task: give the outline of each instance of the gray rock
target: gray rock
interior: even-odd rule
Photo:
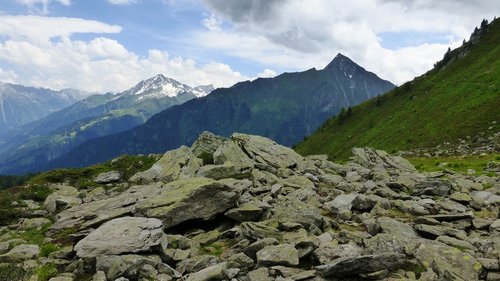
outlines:
[[[255,165],[254,161],[249,158],[247,154],[244,153],[238,145],[234,142],[229,140],[222,143],[213,154],[214,164],[221,165],[227,162],[231,162],[234,166],[238,168],[239,171],[244,173],[251,170]]]
[[[478,249],[470,243],[462,240],[447,236],[440,236],[436,238],[435,241],[443,243],[456,248],[470,250],[475,251]]]
[[[235,220],[239,222],[250,221],[256,221],[260,218],[263,211],[263,209],[259,207],[256,203],[250,202],[252,203],[245,203],[240,205],[239,207],[228,210],[225,214],[226,216]]]
[[[494,221],[490,224],[489,228],[491,233],[495,235],[500,235],[500,219],[498,219]]]
[[[266,267],[262,267],[248,273],[247,277],[249,281],[274,281],[274,278],[270,277],[269,274],[269,269]]]
[[[311,189],[315,189],[315,186],[313,182],[306,177],[304,176],[292,176],[288,178],[287,178],[282,181],[283,186],[288,187],[290,187],[296,189],[307,188]]]
[[[149,169],[143,172],[139,172],[130,178],[130,181],[147,183],[153,181],[174,181],[180,179],[193,178],[198,170],[203,164],[201,159],[197,158],[189,148],[185,146],[181,146],[180,148],[166,152],[161,159],[157,162]]]
[[[309,227],[312,225],[321,229],[323,225],[323,218],[319,209],[314,207],[295,198],[289,196],[278,199],[274,205],[274,211],[273,218],[277,220],[281,223],[287,222],[294,223],[299,223],[305,227]]]
[[[207,220],[220,213],[224,212],[228,209],[234,206],[241,192],[231,181],[220,182],[204,178],[194,178],[175,181],[166,184],[156,196],[148,198],[136,204],[136,212],[142,214],[147,217],[154,217],[162,220],[166,229],[188,220],[195,219],[202,219]]]
[[[199,255],[201,256],[197,256],[182,260],[177,264],[176,270],[182,274],[191,273],[197,272],[208,267],[218,264],[218,258],[214,256],[210,255]]]
[[[356,257],[362,255],[364,249],[354,244],[347,244],[327,243],[321,243],[317,249],[313,253],[314,258],[322,264],[326,264],[334,260],[339,258]]]
[[[240,224],[240,227],[243,235],[250,238],[255,240],[267,238],[273,238],[279,240],[283,237],[282,236],[278,229],[275,228],[264,224],[259,222],[244,222]]]
[[[234,133],[231,137],[231,140],[235,142],[246,154],[258,164],[265,168],[269,166],[275,169],[284,168],[298,168],[304,165],[304,158],[290,148],[282,146],[269,139],[260,136],[248,135],[238,133]]]
[[[336,196],[334,200],[327,202],[324,204],[324,208],[335,214],[337,214],[345,210],[351,210],[353,201],[355,200],[358,195],[357,193],[350,193],[348,194],[343,194]]]
[[[90,257],[95,257],[101,255],[115,255],[123,253],[136,253],[146,251],[152,247],[160,244],[163,231],[163,226],[160,220],[151,218],[127,217],[122,217],[105,223],[76,244],[74,248],[78,256],[83,258]]]
[[[388,217],[381,217],[377,219],[377,221],[381,228],[381,231],[388,234],[399,235],[407,237],[418,237],[417,233],[415,231],[412,227],[411,225],[404,223]]]
[[[405,261],[405,256],[401,254],[389,253],[382,253],[384,254],[371,255],[367,255],[355,257],[341,258],[334,260],[333,263],[316,267],[317,272],[323,277],[332,277],[339,278],[352,276],[356,276],[360,274],[371,273],[386,269],[389,270],[393,270],[402,267]]]
[[[352,148],[353,157],[353,161],[367,168],[382,167],[388,169],[395,169],[403,171],[413,172],[417,171],[413,165],[407,160],[401,157],[397,156],[392,156],[385,152],[386,151],[371,149],[373,148]]]
[[[405,248],[409,242],[420,239],[415,236],[406,236],[403,234],[390,234],[380,233],[375,236],[368,239],[364,239],[363,243],[365,247],[365,252],[368,254],[390,253],[394,253],[405,254]]]
[[[289,244],[280,244],[282,245],[271,246],[267,246],[257,252],[256,256],[257,258],[257,262],[259,265],[268,266],[280,265],[287,266],[297,266],[299,263],[299,254],[297,249],[293,245]]]
[[[215,179],[236,178],[240,179],[242,178],[246,178],[250,176],[250,170],[243,172],[233,164],[228,161],[223,164],[219,165],[209,165],[203,166],[197,171],[197,176]]]
[[[157,268],[161,264],[161,260],[158,256],[150,255],[136,255],[130,254],[128,255],[101,255],[96,257],[96,271],[100,271],[104,272],[108,280],[114,280],[121,277],[136,280],[138,275],[140,274],[141,269],[148,265],[153,268]]]
[[[111,171],[109,172],[101,173],[94,178],[94,182],[96,183],[105,184],[118,181],[121,179],[121,173],[117,171]]]
[[[452,187],[450,182],[442,180],[426,180],[428,181],[419,182],[415,184],[412,188],[413,192],[413,195],[429,195],[444,196],[450,194],[451,190]]]
[[[20,220],[18,224],[19,226],[17,227],[21,230],[35,229],[39,229],[44,226],[48,225],[52,223],[49,219],[45,218],[34,218],[30,219],[26,218],[24,218]]]
[[[27,245],[23,244],[15,247],[5,254],[1,255],[0,256],[0,263],[15,263],[23,261],[32,259],[36,257],[40,254],[40,250],[38,246],[36,245]]]
[[[102,271],[97,271],[94,275],[92,281],[107,281],[106,274]]]
[[[58,190],[49,195],[45,200],[43,205],[45,209],[51,213],[69,208],[81,204],[82,200],[78,197],[80,192],[76,188],[69,186],[65,185],[57,186]]]
[[[189,275],[186,279],[186,281],[203,281],[222,280],[226,277],[227,263],[223,262],[209,267],[204,269],[200,271]]]
[[[254,263],[253,259],[243,253],[239,253],[234,255],[233,255],[227,259],[228,267],[233,268],[237,268],[244,272],[246,272],[250,271],[253,267]]]
[[[197,140],[192,144],[191,150],[195,156],[203,160],[203,164],[207,165],[208,164],[213,164],[214,160],[213,155],[220,145],[228,139],[218,136],[204,130],[199,136]]]
[[[278,245],[279,243],[278,239],[272,238],[265,238],[263,239],[257,240],[257,241],[247,246],[242,249],[242,252],[251,258],[255,260],[256,260],[256,253],[262,249],[267,246],[274,245]]]

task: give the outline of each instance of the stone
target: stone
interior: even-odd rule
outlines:
[[[31,219],[25,218],[22,219],[21,218],[18,224],[19,226],[18,228],[21,230],[35,229],[39,229],[52,223],[49,219],[45,218],[33,218]]]
[[[329,243],[321,243],[318,248],[313,251],[313,257],[322,264],[326,264],[336,259],[341,258],[354,257],[362,255],[364,249],[354,244],[340,244],[331,242]]]
[[[74,249],[79,257],[83,258],[90,257],[95,257],[101,255],[115,255],[123,253],[136,253],[146,251],[152,247],[160,244],[163,233],[163,226],[160,220],[152,218],[128,217],[122,217],[106,222],[75,245]]]
[[[420,224],[414,226],[414,229],[423,234],[433,236],[441,236],[446,235],[456,237],[463,240],[467,239],[467,235],[466,235],[465,231],[439,225],[428,225]]]
[[[328,210],[334,214],[337,214],[345,210],[351,210],[353,201],[355,200],[358,195],[357,193],[351,193],[347,194],[343,194],[336,196],[334,200],[327,202],[324,204],[324,208]]]
[[[275,265],[292,266],[297,266],[299,263],[299,254],[297,249],[293,245],[289,244],[280,244],[282,245],[271,246],[267,246],[257,252],[256,256],[257,258],[257,263],[262,266],[271,266]]]
[[[204,269],[200,271],[189,275],[185,280],[188,281],[204,281],[219,280],[223,280],[226,276],[227,264],[228,263],[224,262],[209,267]]]
[[[199,255],[201,256],[196,256],[182,260],[177,264],[176,270],[182,274],[191,273],[197,272],[208,267],[218,264],[218,258],[214,256],[210,255]]]
[[[36,245],[28,245],[22,244],[13,248],[8,252],[5,254],[0,255],[0,263],[15,263],[32,259],[36,257],[40,254],[40,250],[38,246]]]
[[[453,247],[466,250],[477,251],[477,248],[470,243],[462,240],[447,236],[439,236],[434,240]]]
[[[94,275],[92,281],[107,281],[106,274],[102,271],[97,271]]]
[[[441,243],[424,239],[408,244],[406,252],[416,258],[425,268],[425,269],[434,271],[439,276],[450,276],[450,278],[454,277],[454,280],[478,280],[478,274],[482,268],[481,264],[473,257],[470,254],[464,253],[457,249]]]
[[[66,276],[58,276],[56,277],[50,278],[49,281],[73,281],[74,279],[74,278]]]
[[[185,146],[181,146],[180,148],[166,152],[159,161],[154,164],[150,169],[136,174],[130,178],[130,181],[137,182],[146,183],[154,181],[166,181],[166,182],[195,177],[196,173],[202,165],[203,163],[201,159],[196,157],[190,149]]]
[[[489,228],[491,233],[495,235],[500,235],[500,219],[498,219],[494,221],[490,224]]]
[[[275,279],[269,276],[269,269],[266,267],[262,267],[248,273],[247,277],[248,281],[274,281]]]
[[[243,235],[250,238],[255,240],[267,238],[274,238],[278,240],[279,240],[283,237],[282,236],[278,229],[274,228],[275,227],[268,226],[260,222],[244,222],[240,224],[240,227]]]
[[[243,248],[242,251],[244,254],[255,260],[256,260],[256,253],[262,249],[267,246],[274,245],[278,245],[279,243],[278,239],[272,238],[266,238],[258,240],[257,241]]]
[[[413,195],[428,195],[443,196],[448,195],[451,191],[452,186],[450,182],[442,180],[428,180],[420,182],[417,183],[412,187]]]
[[[263,210],[263,209],[256,205],[256,204],[252,202],[250,203],[245,203],[240,205],[239,207],[228,210],[225,214],[226,216],[239,222],[250,221],[257,221],[261,217]]]
[[[121,178],[121,173],[117,171],[110,171],[108,172],[102,173],[96,176],[93,181],[96,183],[103,184],[105,184],[119,181]]]
[[[273,218],[277,220],[281,223],[287,222],[290,223],[298,223],[308,228],[312,225],[322,229],[323,223],[323,218],[319,209],[314,207],[309,204],[303,202],[296,198],[286,196],[275,201],[274,207],[274,211]]]
[[[262,167],[271,171],[273,170],[266,167],[271,167],[276,170],[280,168],[299,168],[304,165],[304,158],[300,155],[290,148],[282,146],[269,139],[260,136],[248,135],[238,133],[234,133],[231,137],[231,140],[237,144],[251,159],[262,166]]]
[[[488,191],[476,191],[471,193],[472,198],[477,204],[484,205],[489,205],[493,204],[500,205],[500,195],[497,195],[492,193]]]
[[[380,233],[375,236],[368,239],[364,239],[363,243],[365,247],[365,253],[368,254],[391,253],[397,253],[404,254],[406,245],[416,239],[420,239],[415,236],[406,236],[403,234],[390,234]]]
[[[197,176],[202,177],[210,178],[218,180],[218,179],[233,178],[245,178],[250,176],[250,171],[245,172],[247,173],[242,173],[240,169],[238,169],[235,165],[228,161],[223,164],[219,165],[208,165],[200,167],[197,173]]]
[[[233,255],[227,259],[228,267],[233,268],[239,268],[241,271],[246,272],[250,271],[253,268],[254,264],[254,260],[248,256],[243,253],[240,253]]]
[[[126,255],[101,255],[96,257],[96,271],[100,271],[104,272],[108,280],[114,280],[121,277],[136,280],[141,271],[147,264],[153,268],[157,268],[162,263],[160,257],[152,255],[142,255],[128,254]]]
[[[203,131],[198,137],[191,147],[192,153],[198,158],[202,159],[204,165],[210,164],[214,164],[214,159],[213,155],[222,143],[224,143],[227,139],[223,137],[215,135],[209,132]]]
[[[332,277],[339,278],[359,275],[360,274],[371,273],[386,269],[393,270],[402,267],[405,261],[405,256],[401,254],[389,253],[381,253],[383,254],[370,255],[366,255],[354,257],[340,258],[335,260],[331,263],[326,265],[317,266],[316,270],[319,275],[327,278]]]
[[[136,204],[136,212],[145,216],[158,218],[162,220],[166,229],[188,220],[197,219],[208,220],[234,206],[241,193],[234,185],[228,184],[204,178],[194,178],[174,181],[166,184],[156,196],[148,198]]]
[[[292,176],[288,178],[287,178],[282,181],[283,186],[287,187],[291,187],[295,189],[307,188],[311,189],[315,189],[315,186],[313,182],[306,177],[304,176]]]
[[[381,217],[377,219],[377,221],[381,228],[382,233],[405,236],[406,237],[418,237],[417,233],[415,231],[411,225],[398,221],[395,219],[387,217]]]
[[[478,261],[485,269],[494,271],[498,271],[500,268],[499,262],[498,259],[482,258],[477,258]]]
[[[214,164],[219,165],[229,162],[233,164],[240,172],[244,173],[252,170],[255,165],[254,161],[250,159],[248,155],[244,153],[241,149],[235,142],[229,140],[222,143],[213,154]]]
[[[78,197],[80,192],[76,188],[69,186],[65,185],[57,186],[58,190],[49,195],[44,202],[43,207],[51,213],[69,208],[81,204],[82,200]]]
[[[352,150],[353,156],[352,160],[357,163],[367,168],[373,168],[379,166],[388,169],[393,169],[410,172],[415,172],[417,171],[413,165],[407,160],[399,156],[392,156],[384,151],[380,150],[376,150],[372,148],[353,148]]]

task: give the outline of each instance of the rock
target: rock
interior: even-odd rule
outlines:
[[[495,235],[500,235],[500,219],[498,219],[494,221],[490,224],[489,228],[491,233]]]
[[[93,181],[96,183],[105,184],[118,181],[121,179],[121,173],[117,171],[112,171],[108,172],[102,173],[96,176]]]
[[[204,165],[210,164],[214,164],[214,159],[213,155],[220,145],[226,141],[227,139],[223,137],[215,135],[209,132],[205,131],[199,135],[197,140],[192,144],[191,150],[196,157],[202,159]]]
[[[97,271],[96,274],[94,274],[92,281],[107,281],[106,274],[102,271]]]
[[[73,281],[74,279],[74,278],[66,276],[58,276],[56,277],[50,278],[49,281]]]
[[[242,252],[251,258],[255,260],[256,260],[256,253],[262,249],[267,246],[274,245],[278,245],[279,243],[278,239],[272,238],[265,238],[263,239],[257,240],[257,241],[249,245],[242,249]]]
[[[281,234],[278,229],[266,225],[260,222],[244,222],[240,224],[240,227],[243,235],[250,238],[255,240],[267,238],[274,238],[278,240],[282,238]]]
[[[45,209],[51,213],[53,213],[57,211],[62,210],[81,204],[82,200],[78,197],[80,192],[75,188],[70,186],[62,185],[58,186],[58,190],[49,195],[45,200],[43,205]]]
[[[413,256],[428,270],[433,270],[439,277],[446,278],[453,280],[478,280],[478,274],[481,270],[481,265],[475,258],[468,254],[464,253],[459,250],[441,243],[424,239],[418,241],[407,246],[407,253]]]
[[[257,258],[257,262],[259,265],[268,266],[278,265],[289,266],[297,266],[299,263],[299,258],[297,249],[295,249],[293,245],[289,244],[280,244],[282,245],[271,246],[267,246],[257,252],[256,256]]]
[[[447,181],[439,180],[429,180],[417,183],[412,187],[413,195],[429,195],[444,196],[449,194],[451,190],[451,183]]]
[[[385,152],[386,151],[371,149],[373,148],[352,148],[353,157],[353,161],[367,168],[373,168],[379,166],[388,169],[393,169],[410,172],[415,172],[417,171],[413,165],[407,160],[401,157],[397,156],[392,156]]]
[[[96,188],[95,188],[88,193],[87,196],[90,200],[91,201],[103,200],[107,198],[106,194],[106,190],[102,187],[98,187]]]
[[[287,178],[282,181],[283,186],[288,187],[290,187],[296,189],[300,189],[304,188],[315,189],[315,186],[313,182],[306,177],[304,176],[292,176],[288,178]]]
[[[35,229],[39,229],[52,223],[49,219],[45,218],[34,218],[30,219],[24,218],[20,220],[18,224],[19,226],[18,228],[21,230]]]
[[[475,251],[478,249],[470,243],[462,240],[447,236],[438,236],[435,240],[435,241],[440,242],[447,245],[457,248],[467,250]]]
[[[197,272],[208,267],[215,265],[219,262],[218,261],[217,257],[210,255],[199,255],[201,256],[197,256],[182,260],[177,264],[176,270],[182,274],[191,273]]]
[[[367,255],[355,257],[340,258],[327,265],[316,266],[317,273],[323,277],[332,277],[339,278],[359,275],[360,274],[371,273],[386,269],[389,270],[399,269],[405,263],[405,256],[400,254],[390,253],[382,253],[384,254],[371,255]]]
[[[161,264],[161,260],[158,256],[150,255],[139,255],[129,254],[127,255],[103,255],[97,256],[95,264],[96,268],[95,270],[104,272],[108,280],[114,280],[121,277],[136,280],[141,271],[147,264],[153,268],[157,268]]]
[[[35,245],[27,245],[23,244],[15,247],[5,254],[1,255],[0,256],[0,263],[14,263],[32,259],[38,256],[40,252],[39,246]]]
[[[355,200],[358,195],[357,193],[352,193],[348,194],[343,194],[336,196],[334,200],[326,203],[324,204],[324,208],[328,210],[334,214],[337,214],[345,210],[351,210],[353,201]]]
[[[471,201],[472,201],[472,197],[469,194],[461,192],[455,192],[450,195],[450,199],[454,200],[461,203],[467,203]]]
[[[375,236],[368,239],[364,239],[363,243],[365,247],[365,253],[368,254],[391,253],[395,253],[404,254],[406,245],[409,243],[419,239],[415,236],[406,236],[403,234],[390,234],[380,233]]]
[[[201,159],[197,158],[189,148],[185,146],[181,146],[180,148],[166,152],[161,159],[157,162],[149,169],[143,172],[139,172],[130,178],[130,181],[137,182],[166,181],[166,182],[195,177],[196,173],[203,163]]]
[[[341,258],[354,257],[362,255],[363,249],[355,244],[347,244],[327,243],[321,243],[317,249],[313,253],[314,258],[322,264],[326,264],[336,259]]]
[[[414,226],[414,229],[421,233],[425,235],[436,236],[441,236],[446,235],[456,237],[463,240],[467,239],[467,237],[465,231],[439,225],[428,225],[420,224]]]
[[[160,220],[151,218],[127,217],[122,217],[105,223],[76,244],[74,248],[78,256],[82,258],[91,257],[95,257],[101,255],[115,255],[123,253],[136,253],[146,251],[152,247],[160,244],[163,233],[163,227]]]
[[[186,221],[194,219],[199,219],[208,220],[234,206],[241,193],[237,187],[229,182],[220,182],[204,178],[194,178],[190,179],[179,180],[166,184],[156,196],[148,198],[136,204],[136,212],[142,214],[147,217],[154,217],[162,220],[166,229]]]
[[[484,268],[488,270],[497,271],[500,269],[500,265],[498,259],[480,258],[478,258],[478,261],[483,267]]]
[[[271,278],[269,275],[269,269],[265,267],[261,267],[248,273],[247,277],[248,279],[248,281],[274,281],[274,278]]]
[[[296,168],[303,165],[304,161],[303,157],[298,154],[290,148],[279,145],[269,139],[260,136],[248,135],[238,133],[234,133],[231,137],[231,140],[235,142],[248,156],[264,169],[273,170],[266,167],[270,166],[275,169],[284,168]]]
[[[239,207],[228,210],[225,214],[226,216],[235,220],[239,222],[250,221],[256,221],[260,218],[263,211],[263,209],[258,206],[254,203],[244,203],[239,206]]]
[[[250,271],[253,267],[254,263],[253,259],[243,253],[239,253],[234,255],[233,255],[227,259],[228,267],[233,268],[239,268],[241,271],[246,272]]]
[[[323,225],[323,218],[319,209],[314,207],[295,198],[289,196],[278,199],[274,205],[274,211],[273,218],[277,220],[282,223],[287,222],[294,223],[298,223],[308,228],[312,225],[321,229]]]
[[[244,173],[233,164],[230,162],[226,162],[221,165],[209,165],[203,166],[197,171],[197,176],[215,179],[235,178],[239,179],[246,178],[250,176],[250,172],[249,170]]]
[[[249,158],[247,154],[244,153],[238,145],[234,142],[229,140],[222,143],[213,154],[214,164],[219,165],[229,162],[233,164],[241,173],[245,173],[252,170],[255,165],[254,161]]]
[[[381,231],[384,233],[396,235],[400,235],[406,237],[419,237],[413,228],[413,227],[408,224],[400,222],[394,219],[387,217],[381,217],[377,219],[377,221],[381,228]]]
[[[476,191],[471,193],[474,202],[480,205],[486,205],[495,204],[500,205],[500,196],[487,191]]]
[[[223,262],[225,263],[221,263],[211,266],[200,271],[189,275],[185,280],[188,281],[203,281],[222,280],[226,277],[227,263]]]

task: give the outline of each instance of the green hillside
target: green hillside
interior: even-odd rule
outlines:
[[[346,159],[350,154],[352,147],[370,146],[391,152],[423,147],[431,147],[443,142],[455,140],[469,136],[473,137],[480,132],[494,133],[500,131],[500,21],[496,20],[478,29],[471,35],[471,39],[459,48],[446,53],[442,61],[438,62],[433,70],[397,88],[382,96],[370,100],[348,110],[329,120],[313,134],[294,148],[303,155],[316,154],[328,154],[331,159]]]

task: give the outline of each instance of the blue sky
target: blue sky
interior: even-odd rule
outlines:
[[[120,91],[132,86],[140,80],[162,73],[189,85],[213,84],[217,86],[229,86],[239,81],[276,75],[283,72],[304,70],[312,67],[323,68],[340,51],[365,68],[392,82],[400,84],[430,69],[449,46],[457,47],[484,18],[491,20],[500,10],[500,1],[494,0],[469,1],[455,0],[428,1],[424,0],[355,0],[350,2],[335,0],[144,0],[3,0],[0,6],[0,81],[58,89],[68,87],[92,91]]]

